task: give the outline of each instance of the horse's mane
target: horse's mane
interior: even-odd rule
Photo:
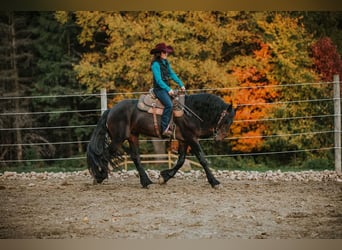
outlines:
[[[214,123],[218,120],[220,115],[223,110],[227,109],[228,105],[219,97],[215,95],[211,94],[203,93],[199,93],[201,94],[194,94],[186,96],[185,102],[186,106],[187,106],[191,109],[207,123]]]

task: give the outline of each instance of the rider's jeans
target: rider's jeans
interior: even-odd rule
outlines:
[[[172,110],[172,102],[171,98],[166,90],[158,88],[154,88],[154,92],[155,94],[164,106],[164,110],[161,119],[161,124],[162,132],[164,132],[169,124],[171,118]]]

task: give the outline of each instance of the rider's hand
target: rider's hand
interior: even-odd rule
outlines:
[[[184,93],[186,89],[185,90],[185,86],[182,86],[181,89]]]
[[[172,89],[167,93],[171,96],[175,95],[174,94],[174,91]]]

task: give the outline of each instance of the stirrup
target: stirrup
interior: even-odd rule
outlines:
[[[172,137],[173,133],[171,130],[170,131],[168,127],[162,134],[163,137],[168,137],[168,138]]]

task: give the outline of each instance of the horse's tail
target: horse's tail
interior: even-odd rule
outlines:
[[[94,178],[94,183],[101,183],[104,179],[108,178],[108,174],[109,170],[108,165],[109,160],[108,159],[108,146],[106,140],[107,128],[106,123],[108,114],[111,110],[106,110],[102,115],[98,122],[96,127],[93,132],[89,143],[87,147],[87,157],[88,169],[90,173]]]

